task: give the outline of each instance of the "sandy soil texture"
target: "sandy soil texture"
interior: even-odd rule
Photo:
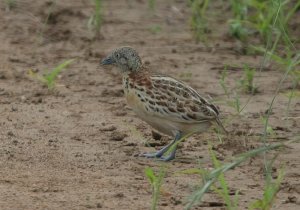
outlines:
[[[177,175],[178,171],[201,166],[208,169],[213,167],[208,150],[210,143],[220,160],[227,162],[232,160],[232,156],[263,145],[260,139],[263,129],[262,116],[267,110],[283,72],[280,68],[274,65],[269,65],[256,75],[255,79],[259,92],[254,96],[238,91],[242,106],[251,98],[241,116],[232,118],[235,110],[226,103],[227,98],[219,82],[225,65],[229,65],[227,84],[232,89],[243,74],[242,68],[244,64],[259,69],[262,57],[258,56],[241,55],[240,50],[240,43],[229,37],[225,18],[219,17],[212,28],[212,32],[208,36],[208,45],[195,43],[188,24],[189,16],[189,9],[185,1],[174,0],[158,1],[154,13],[149,10],[146,0],[103,1],[104,19],[101,31],[101,37],[95,40],[94,33],[86,27],[93,10],[92,1],[74,0],[57,1],[53,6],[50,1],[18,0],[16,8],[8,10],[2,0],[0,4],[0,167],[0,210],[15,209],[151,209],[151,187],[144,173],[145,168],[151,167],[157,171],[162,163],[153,160],[137,157],[139,153],[156,150],[169,141],[170,137],[153,134],[150,126],[138,119],[127,105],[123,95],[121,76],[115,68],[102,68],[99,63],[113,48],[130,45],[139,51],[145,63],[155,70],[182,80],[204,95],[213,98],[220,108],[227,128],[230,132],[229,136],[224,136],[222,144],[213,130],[193,136],[181,144],[176,160],[166,164],[167,171],[162,188],[159,209],[183,209],[189,196],[201,182],[200,178],[194,175]],[[269,153],[270,159],[274,154],[278,154],[273,167],[274,177],[282,167],[286,173],[273,208],[277,210],[300,210],[300,143],[293,143],[288,147]],[[262,197],[264,185],[263,166],[263,156],[258,156],[225,174],[231,191],[240,190],[240,209],[246,209],[254,200]],[[275,102],[270,122],[275,134],[268,139],[269,143],[284,142],[299,136],[300,120],[300,102],[295,99],[291,102],[289,115],[286,114],[288,99],[284,93],[292,87],[291,81],[286,80]],[[29,68],[40,74],[71,58],[77,58],[59,77],[54,92],[50,92],[38,81],[28,75]],[[194,209],[225,209],[224,202],[215,192],[208,192],[203,203],[195,206]]]

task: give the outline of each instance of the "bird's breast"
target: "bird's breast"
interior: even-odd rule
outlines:
[[[140,101],[136,94],[135,93],[135,92],[129,89],[124,89],[125,97],[129,106],[133,108],[135,110],[139,108],[140,106]]]
[[[137,92],[134,88],[134,87],[129,80],[128,77],[124,77],[123,80],[123,84],[124,94],[128,104],[133,110],[134,111],[138,113],[142,112],[144,108],[143,104],[142,104]]]

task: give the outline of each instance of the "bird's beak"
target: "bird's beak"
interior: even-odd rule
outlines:
[[[115,60],[110,56],[107,57],[101,61],[101,65],[110,65],[115,63]]]

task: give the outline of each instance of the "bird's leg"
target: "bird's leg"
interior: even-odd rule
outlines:
[[[140,155],[148,158],[158,158],[162,157],[162,156],[175,142],[173,139],[169,144],[163,147],[163,148],[156,152],[152,153],[146,153]]]
[[[181,137],[181,133],[179,131],[176,135],[174,140],[173,140],[167,145],[158,151],[154,153],[146,153],[141,155],[148,158],[160,158],[162,160],[166,159],[165,161],[166,161],[170,160],[175,158],[176,146],[174,149],[168,157],[164,158],[165,157],[162,157],[164,153],[168,151],[171,146],[172,148],[172,145],[176,143]],[[168,160],[167,159],[165,158],[168,158]],[[172,157],[173,156],[175,157]]]
[[[174,148],[171,152],[170,154],[165,157],[161,156],[159,160],[164,161],[169,161],[174,159],[175,157],[176,152],[177,148],[177,143],[176,145],[177,141],[179,141],[181,139],[182,135],[180,132],[177,132],[177,133],[174,140],[172,141],[172,145],[167,149],[166,149],[164,153],[173,145],[175,144]]]

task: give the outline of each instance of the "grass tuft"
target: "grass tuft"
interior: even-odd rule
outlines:
[[[161,32],[162,30],[161,26],[159,25],[152,25],[149,29],[149,31],[153,34],[157,34]]]
[[[230,196],[229,187],[225,179],[225,176],[223,172],[221,173],[220,173],[217,179],[218,179],[218,183],[220,184],[221,189],[217,188],[218,187],[213,187],[213,190],[225,201],[226,207],[229,210],[234,210],[238,209],[238,190],[235,194],[234,200],[232,200]],[[213,151],[211,147],[210,148],[209,150],[211,158],[213,162],[214,168],[218,168],[222,166],[220,162],[218,160],[215,153]]]
[[[69,59],[71,60],[68,60],[55,67],[54,69],[42,76],[37,74],[32,71],[34,70],[29,70],[29,75],[34,78],[41,82],[47,86],[49,90],[53,90],[54,86],[55,88],[56,80],[58,76],[61,72],[63,70],[75,60],[73,59]]]
[[[95,31],[95,36],[96,38],[99,37],[100,33],[100,31],[102,24],[103,20],[102,7],[102,0],[94,0],[95,8],[94,7],[94,12],[89,19],[88,24],[88,28],[89,28]]]
[[[151,210],[157,210],[157,207],[159,199],[160,194],[160,190],[166,171],[164,167],[161,167],[157,175],[156,176],[153,170],[153,169],[148,167],[148,168],[145,169],[145,174],[149,181],[152,187],[152,195]]]
[[[15,0],[5,0],[6,8],[6,10],[10,11],[11,10],[17,7],[17,1]]]
[[[244,65],[243,72],[244,73],[243,77],[240,81],[240,83],[243,89],[246,93],[249,93],[253,95],[258,92],[258,88],[255,86],[254,81],[254,77],[257,69],[253,68],[248,67],[250,66]]]
[[[266,182],[262,199],[258,199],[251,204],[249,209],[252,210],[256,209],[263,210],[270,210],[272,207],[277,194],[279,192],[281,183],[282,183],[284,177],[284,173],[283,170],[279,170],[278,174],[277,179],[274,180],[271,175],[271,173],[267,173]]]
[[[227,196],[228,192],[228,188],[223,176],[224,173],[238,166],[246,161],[251,158],[271,150],[277,149],[295,141],[296,140],[291,140],[291,141],[284,143],[286,144],[280,143],[265,146],[252,150],[251,150],[245,153],[241,154],[232,161],[233,162],[223,164],[210,171],[205,172],[206,176],[206,178],[204,182],[189,198],[189,200],[185,207],[186,210],[190,210],[197,203],[201,202],[202,199],[204,195],[217,181],[222,181],[221,185],[222,191],[220,191],[220,192],[224,198],[229,199]],[[234,208],[236,207],[237,198],[236,198],[232,201],[226,201],[226,203]],[[202,170],[193,170],[197,173],[203,173]],[[214,165],[217,166],[216,162]],[[187,170],[191,171],[191,169]]]
[[[244,21],[246,20],[248,12],[248,7],[244,0],[232,0],[230,1],[231,5],[231,9],[233,13],[234,18],[229,20],[228,22],[229,24],[229,31],[230,35],[242,41],[246,41],[250,32],[247,28],[244,27]]]
[[[151,11],[155,11],[156,4],[156,0],[148,0],[148,6]]]
[[[210,0],[189,0],[189,4],[191,8],[191,15],[190,24],[195,38],[197,42],[201,41],[205,43],[206,41],[206,34],[208,31],[207,18],[206,13]]]

